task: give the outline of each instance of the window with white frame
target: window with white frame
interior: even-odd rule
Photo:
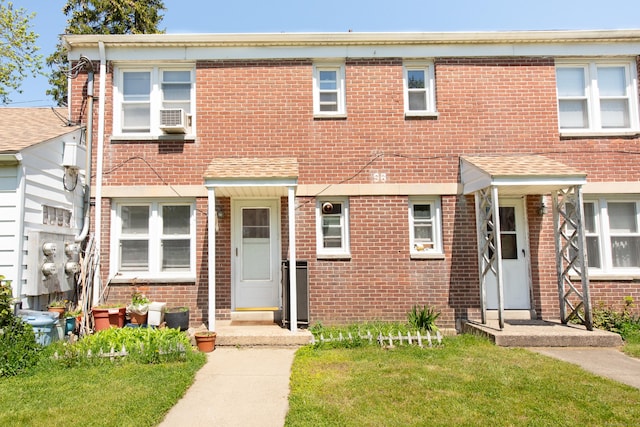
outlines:
[[[347,199],[331,199],[329,200],[318,200],[316,207],[317,239],[317,252],[318,256],[350,256],[349,241],[349,208]]]
[[[155,201],[142,203],[135,201],[120,201],[114,204],[112,215],[112,272],[137,277],[162,277],[169,276],[190,277],[195,275],[195,207],[193,203],[162,201]]]
[[[409,222],[410,252],[412,256],[416,256],[442,253],[441,232],[441,210],[439,198],[409,198]]]
[[[639,129],[638,118],[637,85],[637,75],[634,61],[622,62],[595,61],[593,62],[558,62],[556,66],[556,77],[559,119],[559,127],[562,132],[608,132],[635,131]]]
[[[337,116],[346,114],[345,87],[345,68],[343,64],[316,64],[313,68],[313,83],[314,115],[319,116]]]
[[[608,274],[625,273],[633,273],[640,274],[640,200],[618,199],[602,199],[584,201],[584,217],[588,266],[596,273],[600,272]]]
[[[403,69],[404,93],[405,115],[409,116],[414,115],[428,115],[435,114],[436,110],[435,101],[435,91],[433,63],[406,63]]]
[[[194,73],[192,67],[183,68],[163,67],[133,68],[119,67],[116,72],[116,80],[114,86],[114,135],[146,135],[157,136],[165,133],[180,134],[192,133],[192,119],[195,108],[194,83]]]

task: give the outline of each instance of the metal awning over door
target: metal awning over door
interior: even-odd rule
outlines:
[[[584,313],[584,321],[588,329],[592,328],[591,311],[584,234],[582,196],[582,185],[586,183],[586,174],[555,160],[539,155],[514,155],[510,156],[461,156],[460,173],[464,194],[474,194],[476,203],[476,221],[478,241],[478,254],[482,320],[486,324],[486,284],[488,275],[495,275],[498,289],[498,315],[500,327],[504,326],[502,255],[500,236],[499,197],[552,194],[553,198],[554,232],[561,320],[565,323],[573,317],[582,317],[581,308]],[[581,288],[577,287],[570,278],[576,275],[581,277]]]

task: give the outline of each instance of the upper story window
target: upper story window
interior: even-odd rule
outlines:
[[[618,273],[627,274],[631,273],[640,274],[640,201],[625,199],[599,199],[584,201],[584,218],[588,267],[595,273],[600,272],[607,274],[614,274]]]
[[[349,208],[347,199],[332,199],[330,200],[318,200],[316,207],[316,215],[317,231],[316,235],[317,245],[317,253],[318,257],[337,257],[341,258],[350,256],[349,240],[349,223],[348,218]]]
[[[436,111],[435,98],[434,70],[433,63],[406,63],[403,70],[405,115],[408,116],[435,115]]]
[[[609,133],[639,131],[637,92],[637,76],[634,62],[615,62],[599,61],[597,62],[561,62],[556,65],[556,75],[559,118],[559,125],[561,133]]]
[[[119,67],[115,73],[114,92],[114,135],[126,136],[156,136],[164,134],[193,134],[193,118],[195,110],[194,73],[191,67],[185,68],[163,67],[131,68]]]
[[[176,277],[188,279],[195,277],[195,207],[193,203],[162,201],[143,202],[129,201],[115,202],[112,214],[112,273],[126,277],[147,278],[161,278]]]
[[[316,64],[313,68],[313,85],[314,91],[313,95],[314,103],[314,116],[327,117],[343,116],[346,114],[345,75],[345,69],[344,64]]]
[[[410,252],[411,256],[416,258],[425,257],[435,254],[442,254],[441,225],[441,213],[440,200],[435,198],[411,198],[409,201],[409,222]]]

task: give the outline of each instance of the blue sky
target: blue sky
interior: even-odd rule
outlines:
[[[161,25],[168,33],[325,32],[381,32],[416,31],[420,32],[459,31],[621,29],[640,28],[640,0],[406,0],[399,2],[388,0],[226,0],[165,0],[166,11]],[[14,7],[22,7],[37,14],[32,24],[34,31],[40,35],[37,43],[45,57],[53,52],[59,35],[66,27],[66,18],[61,11],[66,0],[12,0]],[[23,107],[50,106],[55,105],[44,92],[49,88],[46,76],[23,81],[22,94],[12,93],[10,106]]]

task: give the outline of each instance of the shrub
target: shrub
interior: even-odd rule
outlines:
[[[421,309],[418,305],[414,305],[407,315],[409,325],[417,329],[424,331],[434,332],[438,330],[435,322],[440,315],[440,312],[431,307],[425,305]]]
[[[13,297],[12,293],[11,282],[12,281],[6,280],[4,276],[0,275],[0,328],[11,323],[14,316],[12,308]]]
[[[36,365],[40,359],[40,353],[42,348],[36,341],[34,332],[31,326],[18,317],[14,316],[2,328],[0,332],[0,377],[14,376]]]
[[[32,327],[20,318],[14,315],[11,304],[13,301],[11,285],[11,281],[5,280],[4,276],[0,276],[0,377],[14,376],[37,364],[40,358],[40,353],[41,347],[36,341],[34,332]]]
[[[110,361],[112,357],[100,357],[100,353],[109,355],[112,351],[117,353],[121,352],[123,348],[127,351],[126,360],[146,364],[159,363],[186,359],[188,353],[192,351],[190,341],[186,334],[177,329],[167,328],[160,329],[146,328],[110,328],[85,337],[75,343],[66,343],[60,342],[51,344],[52,350],[56,352],[61,363],[68,365],[88,363],[92,364],[101,363],[106,360]],[[112,359],[125,359],[125,357],[116,356]]]

